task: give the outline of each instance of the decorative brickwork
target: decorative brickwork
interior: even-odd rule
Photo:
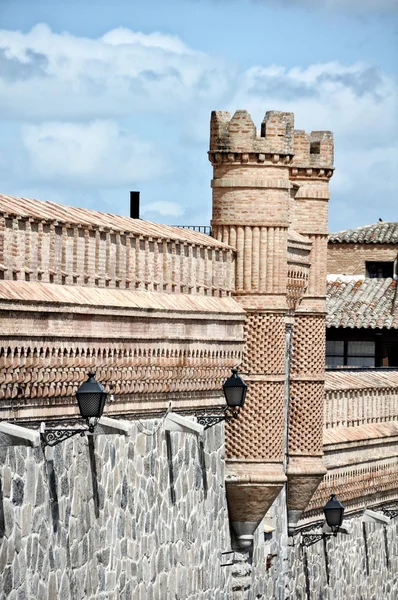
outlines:
[[[120,218],[125,228],[117,230],[118,222],[112,225],[112,219],[118,218],[108,214],[109,224],[95,224],[95,215],[101,214],[90,211],[82,211],[93,215],[91,225],[86,222],[87,218],[81,223],[62,223],[61,215],[65,207],[54,205],[61,214],[57,221],[51,211],[48,216],[41,208],[38,201],[27,201],[31,215],[10,214],[12,209],[0,194],[0,220],[4,224],[1,230],[0,279],[24,281],[39,281],[64,285],[73,285],[216,296],[231,295],[231,289],[234,258],[233,251],[204,234],[161,226],[156,237],[156,228],[152,233],[146,231],[156,226],[138,220],[138,226],[132,219]],[[43,213],[42,220],[34,216],[36,204]],[[14,198],[14,212],[18,212],[20,199]],[[143,232],[127,230],[129,226],[135,230],[141,226]],[[176,238],[181,231],[181,237],[188,236],[189,240]]]
[[[390,500],[396,500],[398,484],[398,457],[394,456],[383,460],[372,461],[351,466],[347,465],[341,468],[328,470],[327,474],[308,505],[305,517],[315,516],[320,514],[332,490],[343,503],[348,511],[364,510],[368,506],[377,504],[377,502],[384,503]]]
[[[139,342],[124,342],[116,341],[111,344],[104,342],[71,343],[67,340],[55,340],[51,343],[41,340],[22,344],[13,340],[6,346],[0,346],[0,399],[20,398],[22,403],[25,399],[73,396],[90,369],[95,369],[99,380],[106,386],[112,385],[113,394],[145,394],[220,389],[225,378],[225,372],[239,360],[239,353],[235,351],[200,349],[182,349],[169,343],[142,346]]]
[[[261,373],[274,374],[280,374],[284,372],[285,332],[285,322],[284,315],[261,312],[252,312],[247,314],[244,330],[245,344],[243,355],[242,371],[257,374]]]
[[[328,187],[328,182],[333,173],[333,135],[329,132],[313,132],[309,134],[294,129],[294,114],[274,111],[267,112],[258,131],[247,111],[239,110],[231,117],[227,112],[212,112],[209,157],[213,167],[213,205],[212,222],[213,234],[217,240],[236,248],[235,296],[247,312],[242,370],[249,373],[250,386],[246,403],[238,424],[232,423],[227,428],[227,456],[232,459],[256,458],[282,463],[287,432],[284,427],[285,408],[281,385],[277,381],[285,380],[286,348],[285,321],[290,308],[289,322],[294,322],[289,435],[288,448],[295,456],[294,465],[290,463],[290,490],[294,491],[296,512],[304,508],[325,471],[320,458],[322,451],[323,383],[325,339],[324,313]],[[243,467],[231,462],[230,469],[235,469],[235,487],[239,485]],[[262,431],[264,410],[269,411],[266,437]],[[253,487],[257,477],[248,461],[246,478],[253,476]],[[264,478],[264,495],[271,494],[271,478],[268,489]],[[240,497],[236,489],[231,495],[231,502]],[[303,464],[299,464],[298,456],[304,456]],[[253,512],[253,522],[259,516]],[[254,486],[248,497],[255,493]]]
[[[283,397],[284,387],[283,382],[269,382],[251,381],[244,407],[238,420],[233,420],[227,424],[226,447],[227,458],[263,459],[267,461],[281,461],[283,456]]]
[[[292,230],[288,230],[287,260],[288,264],[287,285],[287,300],[289,309],[294,310],[298,305],[301,299],[304,295],[308,286],[310,271],[310,255],[312,243],[307,237],[301,236]]]
[[[324,374],[325,368],[325,354],[326,334],[325,319],[323,315],[315,316],[303,316],[302,314],[296,316],[294,327],[293,340],[293,347],[291,367],[291,371],[293,375],[304,374]]]
[[[324,417],[324,427],[329,430],[338,427],[354,427],[372,423],[386,423],[398,420],[398,373],[394,371],[376,372],[372,374],[371,381],[368,372],[326,372],[326,391]]]
[[[311,381],[292,381],[290,387],[290,410],[289,433],[289,453],[300,455],[322,455],[323,410],[324,396],[324,386],[323,382]]]

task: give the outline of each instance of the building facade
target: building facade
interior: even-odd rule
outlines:
[[[259,130],[245,110],[231,116],[224,112],[211,113],[209,158],[213,168],[212,237],[198,232],[39,201],[0,195],[0,343],[0,589],[4,599],[42,598],[164,600],[286,598],[348,598],[354,581],[363,586],[361,563],[353,561],[344,585],[330,573],[330,564],[341,570],[346,549],[360,554],[366,546],[367,578],[383,541],[386,560],[368,586],[392,599],[397,589],[390,576],[398,554],[393,538],[395,524],[383,521],[389,531],[385,539],[376,532],[363,539],[362,511],[397,499],[398,382],[393,371],[381,378],[325,371],[328,183],[333,173],[333,136],[329,131],[307,133],[294,129],[293,113],[267,112]],[[39,427],[73,426],[78,416],[75,392],[91,369],[113,399],[105,407],[106,418],[88,438],[73,437],[52,449],[40,447]],[[216,425],[199,437],[185,428],[170,431],[165,425],[170,411],[195,420],[195,416],[214,413],[223,407],[222,382],[237,365],[248,385],[247,399],[238,419]],[[322,507],[333,491],[345,502],[353,524],[353,536],[323,539],[325,559],[320,575],[319,546],[303,549],[304,529],[322,523]]]

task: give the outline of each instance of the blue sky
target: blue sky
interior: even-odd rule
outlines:
[[[398,196],[398,85],[397,81],[398,31],[398,0],[112,0],[0,0],[0,191],[127,215],[130,190],[141,189],[142,216],[149,220],[174,224],[207,224],[211,210],[211,168],[207,158],[210,110],[249,109],[258,127],[266,110],[293,110],[297,129],[331,129],[335,134],[335,175],[331,182],[330,229],[335,230],[382,220],[398,220],[395,208]]]

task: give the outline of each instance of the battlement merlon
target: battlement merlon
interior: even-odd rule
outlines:
[[[289,112],[273,111],[267,111],[261,125],[261,130],[257,129],[249,113],[245,110],[238,110],[232,117],[228,111],[213,111],[211,115],[210,130],[210,158],[216,153],[239,153],[271,155],[285,155],[293,166],[308,168],[333,169],[334,155],[334,145],[332,131],[313,131],[309,133],[302,130],[294,130],[294,114]]]
[[[321,168],[333,169],[334,159],[334,144],[333,133],[329,131],[312,131],[310,134],[302,130],[294,130],[293,134],[294,138],[294,156],[292,166],[302,167]]]
[[[268,111],[265,116],[261,125],[261,129],[258,131],[249,113],[245,110],[237,110],[231,119],[230,113],[223,111],[213,111],[211,115],[210,132],[210,152],[270,154],[288,155],[292,157],[294,152],[293,146],[294,114],[276,111]]]

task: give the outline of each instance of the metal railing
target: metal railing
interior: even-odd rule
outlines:
[[[187,229],[209,235],[211,235],[212,230],[211,226],[188,225],[173,225],[173,227],[181,228],[183,229]]]

